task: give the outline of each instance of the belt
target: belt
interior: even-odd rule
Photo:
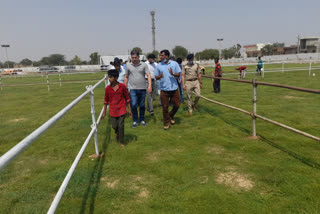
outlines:
[[[194,78],[192,79],[188,79],[185,81],[196,81],[197,79],[198,78]]]

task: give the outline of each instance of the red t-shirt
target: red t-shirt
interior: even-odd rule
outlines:
[[[104,103],[107,104],[109,104],[109,113],[111,117],[119,117],[127,113],[126,108],[126,103],[130,102],[129,94],[125,85],[121,83],[118,83],[119,85],[118,89],[115,92],[113,89],[111,86],[112,85],[108,85],[105,91],[105,99]]]
[[[246,70],[248,68],[245,66],[241,66],[235,69],[238,70],[241,72],[242,70]]]

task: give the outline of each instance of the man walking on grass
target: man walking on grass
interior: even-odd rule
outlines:
[[[152,91],[151,93],[147,93],[147,111],[152,115],[154,114],[153,105],[153,100],[155,99],[157,91],[157,83],[155,79],[154,72],[155,69],[158,64],[155,62],[155,58],[156,58],[154,54],[149,54],[147,57],[148,59],[146,63],[148,66],[149,71],[151,76],[152,84]],[[147,76],[145,76],[147,81],[148,82]]]
[[[152,93],[152,88],[151,84],[152,84],[150,73],[148,67],[146,63],[140,61],[139,56],[139,51],[131,51],[131,57],[132,63],[127,63],[125,74],[125,78],[124,82],[126,86],[130,85],[130,98],[131,108],[133,120],[132,128],[136,128],[140,122],[141,125],[146,126],[144,118],[145,112],[145,104],[146,88],[148,93]],[[148,80],[148,85],[147,87],[146,82],[145,75]],[[139,117],[137,109],[139,105]]]
[[[200,98],[200,88],[202,88],[201,72],[200,65],[197,63],[193,63],[194,55],[190,53],[187,57],[188,63],[182,67],[182,79],[183,89],[187,91],[187,95],[188,101],[187,100],[188,105],[188,109],[189,115],[192,115],[192,110],[197,111],[196,105],[198,102]],[[192,93],[194,92],[196,93],[196,97],[194,101],[194,103],[192,99]]]
[[[215,71],[214,76],[217,77],[222,77],[222,70],[221,65],[218,58],[216,58],[215,61],[216,65],[215,66]],[[214,79],[214,84],[213,82],[214,89],[214,93],[220,93],[220,79]]]
[[[169,50],[162,50],[160,53],[160,58],[161,62],[158,65],[155,70],[155,78],[160,81],[160,90],[161,88],[160,97],[163,111],[164,129],[166,130],[170,128],[170,123],[175,125],[174,117],[179,108],[180,102],[180,97],[178,89],[178,83],[176,78],[180,77],[181,70],[179,66],[175,61],[169,60],[170,54]],[[168,112],[169,102],[170,98],[173,103],[173,107],[169,114]]]

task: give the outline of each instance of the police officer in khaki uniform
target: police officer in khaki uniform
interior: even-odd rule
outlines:
[[[196,105],[198,102],[200,98],[200,88],[202,88],[201,72],[200,65],[196,63],[193,62],[194,56],[193,54],[189,54],[187,57],[188,63],[182,67],[182,79],[183,89],[187,91],[187,96],[188,102],[187,100],[189,114],[192,115],[192,110],[197,111]],[[192,93],[194,92],[196,93],[196,97],[194,101],[194,103],[192,99]]]

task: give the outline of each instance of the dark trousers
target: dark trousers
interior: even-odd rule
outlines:
[[[125,114],[119,117],[110,117],[110,121],[113,129],[115,130],[115,134],[119,137],[116,139],[122,143],[124,143],[124,126]]]
[[[143,121],[144,121],[145,109],[145,99],[146,91],[145,89],[141,90],[131,89],[130,91],[131,109],[133,117],[133,121],[135,122],[139,122],[138,120],[140,115],[140,122]],[[139,117],[138,115],[138,111],[137,109],[139,105]]]
[[[178,89],[174,91],[163,91],[161,90],[160,94],[161,104],[162,102],[163,115],[164,125],[169,125],[170,123],[170,119],[173,119],[174,117],[174,116],[178,110],[180,105],[180,97]],[[169,114],[168,107],[169,109],[169,100],[171,100],[173,104],[173,107]]]
[[[214,86],[214,91],[215,93],[219,93],[220,91],[220,79],[214,79],[213,88]]]

